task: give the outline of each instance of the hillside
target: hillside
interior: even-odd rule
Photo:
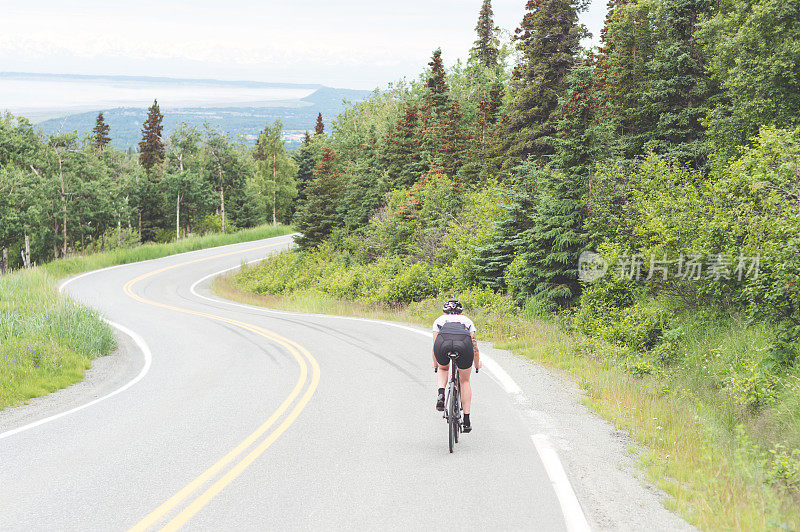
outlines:
[[[265,125],[279,119],[283,122],[287,144],[290,149],[297,147],[305,130],[313,130],[317,114],[321,112],[326,121],[335,116],[344,109],[344,100],[354,103],[364,100],[371,92],[367,91],[322,87],[303,99],[265,102],[265,106],[164,108],[164,132],[167,137],[182,121],[199,126],[206,124],[223,130],[236,137],[244,136],[248,144],[252,144]],[[146,108],[120,107],[103,110],[105,119],[110,127],[111,144],[120,149],[135,147],[141,138],[141,128],[146,116]],[[88,134],[94,125],[98,110],[94,110],[45,121],[38,124],[46,134],[52,134],[61,131],[77,131],[82,136]]]

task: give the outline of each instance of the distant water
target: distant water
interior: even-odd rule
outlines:
[[[161,107],[219,107],[268,102],[294,101],[309,95],[316,89],[312,86],[291,86],[251,82],[237,82],[119,77],[94,77],[18,74],[0,73],[0,110],[23,115],[35,121],[83,111],[119,107],[147,107],[157,98]]]

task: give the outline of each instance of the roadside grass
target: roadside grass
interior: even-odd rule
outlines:
[[[81,380],[95,358],[109,354],[117,347],[113,332],[98,313],[77,303],[58,292],[58,279],[100,268],[152,259],[185,252],[223,245],[262,239],[291,233],[293,228],[286,226],[262,226],[229,234],[219,234],[190,238],[164,244],[150,244],[84,256],[70,257],[27,270],[20,270],[0,277],[0,409],[25,403],[29,400],[69,386]]]
[[[583,403],[627,432],[641,445],[640,465],[655,484],[670,496],[664,504],[703,530],[800,530],[800,485],[794,483],[800,476],[800,456],[791,454],[800,435],[800,375],[795,374],[775,385],[769,406],[749,413],[719,383],[743,375],[744,392],[752,379],[734,366],[765,350],[767,331],[737,319],[685,318],[686,332],[681,340],[684,359],[662,371],[631,371],[631,360],[622,356],[616,346],[586,337],[573,330],[569,325],[529,308],[516,312],[476,305],[467,309],[478,327],[480,339],[536,361],[577,383],[584,392]],[[311,287],[278,294],[260,294],[251,292],[259,265],[215,279],[211,288],[222,297],[274,309],[356,316],[412,323],[428,327],[439,313],[438,298],[402,305],[348,301]]]
[[[120,248],[106,252],[70,257],[50,262],[40,267],[57,278],[62,278],[84,272],[111,266],[143,261],[207,248],[250,241],[289,234],[294,231],[290,226],[278,225],[279,226],[264,225],[242,230],[232,233],[216,233],[205,236],[186,238],[166,243],[150,243],[128,248]]]
[[[57,292],[56,279],[41,269],[31,269],[0,277],[0,409],[20,403],[70,385],[81,379],[94,358],[107,354],[117,347],[113,333],[96,312],[78,304]]]

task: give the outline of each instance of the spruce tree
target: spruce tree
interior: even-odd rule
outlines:
[[[585,249],[587,238],[584,230],[585,208],[583,197],[583,178],[576,174],[565,173],[549,168],[537,170],[530,160],[523,167],[530,175],[536,187],[536,202],[532,218],[532,227],[523,234],[520,256],[523,260],[521,295],[533,297],[541,301],[563,308],[572,306],[580,295],[580,285],[578,279],[578,261],[580,253]]]
[[[641,97],[639,111],[643,116],[655,117],[654,127],[645,135],[644,150],[650,150],[684,162],[688,162],[698,169],[703,167],[711,150],[702,122],[709,110],[709,98],[714,91],[695,36],[699,22],[711,12],[712,0],[664,0],[664,21],[665,35],[657,47],[654,58],[649,62],[650,84]]]
[[[162,165],[165,159],[165,144],[162,138],[162,124],[163,116],[155,99],[153,105],[149,108],[147,117],[142,129],[142,140],[139,144],[139,161],[146,171],[143,181],[140,186],[141,195],[139,203],[140,229],[140,235],[143,242],[155,240],[157,229],[163,225],[162,198],[163,191],[160,184]]]
[[[298,209],[307,199],[306,189],[313,176],[314,169],[317,163],[316,158],[311,148],[311,135],[306,131],[303,143],[299,149],[292,156],[297,166],[297,172],[295,178],[298,193],[297,200]]]
[[[494,26],[493,17],[493,11],[491,5],[491,0],[483,0],[476,27],[477,37],[473,47],[470,51],[470,59],[474,60],[491,70],[497,69],[499,53],[497,46],[497,39],[494,33],[500,29]]]
[[[485,246],[477,248],[473,262],[478,282],[483,285],[498,291],[506,289],[506,270],[515,257],[523,248],[523,236],[532,226],[532,218],[535,202],[534,188],[529,173],[521,172],[516,176],[515,182],[510,192],[510,203],[504,207],[505,213],[501,221],[496,224],[490,243]]]
[[[315,131],[315,137],[324,133],[324,124],[322,114],[320,111],[316,120]]]
[[[521,61],[514,69],[510,86],[510,102],[506,114],[506,134],[502,149],[505,158],[500,168],[511,169],[530,155],[541,162],[553,153],[553,146],[548,140],[555,132],[556,120],[553,114],[557,106],[559,96],[563,95],[566,87],[565,78],[579,51],[579,41],[586,33],[585,27],[578,24],[578,12],[585,8],[586,0],[529,0],[526,5],[527,11],[515,36],[517,49],[521,54]]]
[[[329,237],[334,229],[341,226],[341,217],[339,206],[344,191],[340,172],[337,167],[337,158],[334,152],[329,148],[325,148],[314,171],[314,177],[308,187],[306,201],[295,217],[295,224],[301,235],[296,238],[296,242],[300,248],[306,250],[316,247]]]
[[[640,100],[649,83],[649,63],[653,58],[657,37],[655,14],[650,3],[627,0],[610,0],[604,28],[601,32],[601,47],[596,61],[597,85],[600,95],[599,107],[604,119],[612,125],[617,138],[616,143],[620,155],[630,159],[641,155],[646,136],[654,127],[654,117],[640,111]]]
[[[595,69],[587,65],[582,64],[574,66],[567,77],[567,88],[565,94],[560,100],[556,114],[557,120],[556,133],[550,141],[556,149],[551,161],[551,165],[568,173],[586,178],[597,163],[601,162],[612,155],[613,131],[607,121],[602,119],[600,105],[600,89],[597,84]]]
[[[162,124],[163,116],[160,112],[160,110],[156,99],[153,104],[148,110],[148,114],[142,129],[142,139],[139,143],[139,159],[141,164],[149,173],[163,162],[165,157],[165,146],[162,136],[163,125]]]
[[[433,120],[444,116],[449,108],[449,88],[446,80],[445,71],[441,55],[443,51],[439,48],[433,52],[431,61],[428,64],[431,68],[426,85],[428,90],[426,93],[426,102],[430,107],[434,114]]]
[[[469,134],[462,128],[462,110],[458,101],[453,101],[437,130],[437,139],[436,150],[431,164],[438,167],[449,177],[454,177],[462,166],[465,158],[465,149],[470,138]]]
[[[412,104],[408,104],[389,135],[386,147],[381,158],[382,165],[386,170],[381,189],[384,193],[395,189],[408,187],[415,183],[427,169],[427,165],[422,161],[420,153],[420,139],[421,129],[419,117],[419,109]]]
[[[375,130],[371,127],[369,139],[360,146],[359,157],[347,172],[346,187],[343,201],[345,226],[349,229],[357,229],[367,225],[372,214],[378,209],[382,202],[379,186],[379,177],[380,168],[377,162],[378,143]]]
[[[110,128],[104,119],[103,113],[101,110],[96,119],[96,124],[92,131],[95,147],[101,151],[110,141],[109,132]]]

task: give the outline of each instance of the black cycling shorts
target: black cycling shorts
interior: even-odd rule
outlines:
[[[471,335],[461,323],[453,322],[449,322],[444,324],[438,333],[434,345],[434,352],[437,362],[443,366],[447,366],[451,362],[447,354],[454,351],[459,353],[459,357],[456,360],[456,366],[460,369],[467,369],[472,366],[474,358],[474,353]]]

